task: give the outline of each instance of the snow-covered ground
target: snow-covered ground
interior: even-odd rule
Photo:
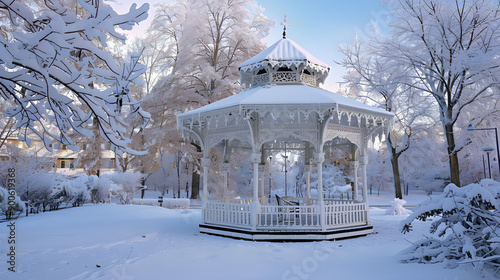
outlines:
[[[199,209],[172,210],[158,207],[131,205],[101,205],[85,205],[85,206],[28,216],[16,221],[17,273],[7,271],[6,254],[8,229],[5,222],[0,224],[0,250],[2,254],[0,265],[0,279],[101,279],[112,280],[137,279],[226,279],[230,280],[257,279],[385,279],[424,279],[428,280],[437,279],[480,279],[479,274],[471,269],[444,269],[442,265],[404,264],[398,262],[398,253],[409,245],[408,241],[416,240],[427,232],[425,223],[415,223],[415,231],[406,235],[400,234],[398,224],[405,216],[385,216],[386,209],[374,207],[370,209],[371,221],[375,229],[375,233],[365,237],[336,241],[291,243],[250,242],[200,234],[197,229],[201,218]]]

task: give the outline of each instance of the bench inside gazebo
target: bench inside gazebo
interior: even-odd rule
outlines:
[[[376,136],[384,137],[393,118],[392,114],[320,88],[329,71],[329,66],[317,59],[291,40],[284,38],[261,53],[240,65],[241,83],[246,89],[237,94],[194,110],[178,115],[178,127],[186,138],[198,143],[203,150],[202,167],[203,190],[202,201],[203,218],[199,232],[242,239],[278,241],[331,240],[365,235],[372,232],[368,212],[365,149],[369,140]],[[306,189],[302,197],[279,193],[270,197],[271,192],[264,187],[265,167],[272,165],[270,156],[289,143],[293,144],[303,160],[302,170],[306,180],[300,188]],[[349,166],[352,177],[351,188],[342,199],[325,197],[323,177],[323,166],[330,163],[325,160],[325,154],[336,142],[347,146],[350,154]],[[249,153],[247,162],[251,163],[252,177],[250,188],[252,195],[246,198],[230,198],[228,194],[228,174],[236,171],[230,160],[233,143],[245,146]],[[216,148],[222,155],[222,182],[210,189],[220,189],[224,195],[218,199],[208,196],[208,179],[213,163],[209,152]],[[338,186],[338,190],[349,190],[344,186]],[[316,177],[311,184],[311,172]],[[286,184],[280,187],[289,190]]]

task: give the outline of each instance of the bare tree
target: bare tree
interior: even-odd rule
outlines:
[[[462,149],[465,143],[457,143],[455,126],[468,106],[481,98],[495,98],[499,84],[500,34],[500,16],[498,3],[487,0],[457,0],[449,1],[427,0],[394,0],[387,3],[391,14],[390,29],[390,37],[380,38],[372,43],[380,50],[378,54],[385,58],[395,60],[406,69],[404,78],[399,81],[414,90],[431,97],[434,107],[438,108],[439,116],[443,129],[448,154],[451,182],[460,186],[459,164],[457,153]]]
[[[190,145],[181,145],[182,139],[176,128],[176,115],[187,110],[194,109],[237,93],[240,89],[238,65],[265,48],[263,40],[269,30],[271,21],[262,14],[262,9],[252,0],[236,0],[232,1],[212,0],[180,0],[173,3],[159,5],[150,29],[151,37],[168,43],[162,47],[164,63],[168,67],[163,67],[165,75],[159,79],[144,101],[144,107],[151,113],[153,121],[152,128],[149,133],[156,135],[159,140],[152,144],[151,150],[154,155],[165,152],[187,154],[191,158],[199,158],[199,147],[194,143]],[[197,197],[198,172],[193,172],[193,197]]]
[[[422,108],[423,104],[417,104],[412,100],[417,99],[416,94],[411,88],[402,83],[406,75],[406,70],[403,65],[396,60],[389,58],[379,54],[380,49],[375,45],[371,45],[369,39],[367,43],[357,38],[355,42],[352,46],[345,48],[340,46],[340,50],[344,55],[344,59],[339,63],[350,70],[344,77],[347,83],[347,94],[355,98],[374,103],[395,114],[395,121],[389,134],[386,143],[389,151],[394,182],[395,194],[396,198],[402,199],[403,195],[402,191],[398,160],[403,153],[409,149],[411,141],[410,140],[414,132],[411,127],[414,121],[416,121],[421,112],[418,108]],[[377,37],[370,37],[371,40],[377,42]]]

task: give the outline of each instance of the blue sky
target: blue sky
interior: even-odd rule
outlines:
[[[325,83],[325,87],[336,92],[345,70],[334,62],[341,60],[342,56],[338,50],[339,45],[351,45],[357,33],[361,38],[368,29],[371,20],[383,21],[384,6],[377,0],[260,0],[256,2],[265,9],[264,14],[275,21],[275,24],[266,40],[267,44],[271,45],[281,38],[283,29],[281,24],[285,13],[287,17],[287,23],[291,24],[287,29],[287,37],[293,40],[319,59],[328,64],[332,67],[329,77]],[[129,9],[125,7],[131,3],[147,3],[151,4],[149,19],[140,26],[145,29],[154,15],[153,4],[162,1],[156,0],[116,0],[118,5],[117,12],[122,13]]]
[[[267,39],[268,46],[280,39],[283,29],[281,24],[285,13],[287,17],[287,23],[291,24],[287,29],[287,38],[291,39],[300,45],[316,57],[332,67],[330,74],[325,84],[326,88],[335,91],[338,87],[338,82],[341,82],[345,70],[333,61],[341,61],[342,56],[338,50],[340,44],[345,46],[352,44],[357,33],[361,38],[371,24],[371,20],[383,20],[384,6],[378,0],[353,0],[349,1],[343,0],[261,0],[257,2],[265,9],[264,14],[276,22]]]

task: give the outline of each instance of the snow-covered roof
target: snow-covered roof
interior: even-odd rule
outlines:
[[[337,108],[348,111],[380,117],[391,118],[392,114],[382,109],[373,107],[332,92],[323,89],[301,84],[283,84],[279,85],[270,85],[254,87],[244,90],[237,94],[207,105],[197,109],[178,115],[179,120],[202,117],[219,113],[220,112],[237,110],[290,105],[300,110],[301,106],[308,107],[316,106],[322,109],[328,108]]]
[[[287,38],[285,38],[278,41],[274,44],[262,52],[246,61],[239,66],[240,69],[247,69],[252,68],[258,65],[263,62],[276,63],[284,62],[285,61],[290,62],[301,63],[308,62],[311,64],[325,68],[329,71],[330,66],[315,57],[293,41]]]

